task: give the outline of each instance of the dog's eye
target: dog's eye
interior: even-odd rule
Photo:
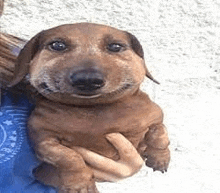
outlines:
[[[55,41],[49,44],[49,48],[56,51],[62,51],[66,50],[67,47],[65,43],[61,41]]]
[[[112,44],[108,44],[107,49],[112,52],[119,52],[123,49],[123,45],[116,43],[110,43]]]

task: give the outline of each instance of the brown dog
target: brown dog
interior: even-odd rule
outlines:
[[[120,133],[128,139],[146,161],[146,165],[151,167],[155,170],[166,171],[170,160],[170,155],[168,147],[169,141],[163,122],[163,115],[159,106],[152,102],[146,94],[140,91],[139,87],[143,80],[145,75],[156,82],[148,71],[145,65],[142,47],[136,38],[130,33],[106,26],[86,23],[65,25],[44,31],[38,34],[29,41],[19,55],[15,70],[15,76],[12,85],[19,83],[27,74],[32,87],[41,94],[36,103],[36,107],[29,120],[29,134],[38,157],[46,163],[36,171],[36,176],[46,183],[59,188],[60,192],[97,192],[94,183],[92,171],[74,147],[82,147],[114,160],[119,159],[118,151],[106,140],[105,136],[110,133]],[[42,177],[44,173],[46,177]]]

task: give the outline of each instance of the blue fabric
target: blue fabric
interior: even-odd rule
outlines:
[[[37,167],[40,163],[36,158],[28,140],[27,133],[26,125],[27,119],[33,107],[28,101],[26,97],[22,95],[16,96],[10,93],[6,93],[1,97],[0,114],[0,193],[56,193],[55,189],[51,187],[46,186],[35,180],[32,174],[33,169]]]

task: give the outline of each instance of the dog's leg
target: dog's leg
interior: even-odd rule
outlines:
[[[170,158],[170,152],[168,148],[169,142],[169,141],[166,129],[164,125],[162,124],[157,124],[159,125],[154,125],[150,126],[149,130],[146,135],[144,143],[146,144],[145,149],[142,153],[143,158],[147,158],[146,163],[147,166],[152,167],[154,171],[157,170],[161,171],[163,173],[168,170],[167,169],[169,164]]]
[[[36,152],[39,158],[43,161],[52,165],[57,168],[58,173],[59,177],[59,184],[57,184],[59,189],[59,193],[73,193],[77,192],[82,193],[80,192],[91,193],[98,193],[95,184],[93,177],[93,173],[91,169],[87,166],[80,154],[69,148],[62,145],[56,140],[52,138],[47,138],[36,145]]]

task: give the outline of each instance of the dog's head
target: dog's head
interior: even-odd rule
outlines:
[[[28,74],[30,83],[37,91],[47,98],[54,101],[70,104],[82,104],[109,103],[124,97],[137,91],[145,75],[152,80],[156,82],[151,75],[145,66],[143,49],[136,37],[129,33],[107,26],[95,24],[83,23],[59,26],[39,33],[28,42],[18,56],[18,61],[16,66],[14,79],[11,85],[14,85],[21,81]]]

